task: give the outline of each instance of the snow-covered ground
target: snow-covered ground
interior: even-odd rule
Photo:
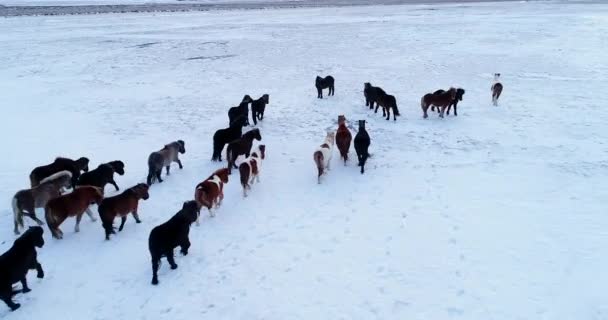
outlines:
[[[608,90],[608,5],[577,5],[542,3],[506,3],[462,6],[402,6],[184,13],[0,18],[0,105],[2,110],[0,196],[6,204],[0,211],[0,251],[5,251],[14,241],[9,200],[16,190],[27,187],[29,170],[60,156],[92,158],[92,166],[115,159],[125,160],[127,174],[116,179],[122,189],[145,180],[148,153],[177,138],[186,140],[185,167],[151,188],[151,199],[140,204],[141,225],[129,218],[124,231],[105,242],[102,227],[84,217],[80,234],[73,233],[74,218],[63,224],[64,240],[52,240],[46,229],[47,244],[38,254],[48,276],[40,281],[30,274],[31,293],[14,297],[23,307],[13,314],[0,304],[0,318],[11,319],[607,319],[606,279],[608,238],[607,204],[608,194],[608,111],[603,97]],[[192,249],[187,257],[177,256],[178,269],[172,272],[164,261],[158,288],[150,285],[151,274],[147,240],[150,229],[172,216],[193,194],[194,186],[220,166],[210,161],[212,132],[227,125],[227,110],[248,93],[257,98],[265,92],[271,95],[264,122],[259,125],[268,154],[259,183],[245,200],[236,176],[230,177],[223,208],[191,231]],[[312,154],[340,113],[352,122],[367,119],[373,152],[365,175],[360,175],[353,161],[343,166],[334,152],[333,168],[318,186]],[[422,119],[419,103],[422,94],[454,84],[467,90],[456,117]],[[397,97],[402,115],[395,123],[365,109],[361,90],[367,80]],[[336,96],[317,101],[313,85],[316,74],[336,77]],[[493,72],[502,72],[505,89],[498,108],[491,106],[489,89]]]

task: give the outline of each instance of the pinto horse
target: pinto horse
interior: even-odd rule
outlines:
[[[99,188],[90,186],[83,186],[77,188],[72,192],[50,200],[45,207],[45,216],[47,224],[54,238],[61,239],[63,238],[63,232],[58,228],[66,218],[74,216],[76,217],[75,233],[80,231],[79,226],[83,214],[85,211],[92,221],[97,221],[88,207],[92,204],[100,204],[103,198],[103,193]]]
[[[200,207],[206,207],[209,211],[210,216],[214,218],[215,214],[212,210],[213,207],[218,208],[221,204],[224,197],[223,190],[223,185],[229,181],[229,168],[223,168],[216,171],[208,178],[196,186],[194,197]],[[198,217],[196,220],[197,225],[199,225]]]
[[[243,196],[247,198],[247,189],[251,189],[250,183],[252,185],[256,179],[259,184],[260,181],[259,176],[262,162],[265,158],[265,145],[258,145],[253,151],[250,156],[246,159],[239,165],[239,169],[241,184],[243,188]]]
[[[324,173],[330,169],[330,164],[332,156],[333,149],[335,138],[335,132],[328,132],[325,139],[324,143],[317,148],[313,154],[313,159],[315,163],[318,170],[318,184],[322,183],[321,182],[321,177]]]
[[[440,109],[439,117],[443,119],[445,111],[447,107],[456,97],[456,89],[452,87],[447,91],[438,94],[430,93],[423,96],[421,100],[421,107],[423,111],[423,117],[426,118],[428,117],[427,111],[430,106],[434,106]]]
[[[127,219],[127,216],[130,212],[137,223],[141,223],[138,213],[138,205],[140,199],[147,200],[149,197],[149,185],[141,183],[128,189],[121,193],[121,194],[103,199],[98,208],[99,215],[105,232],[106,241],[110,239],[110,234],[115,234],[113,223],[116,216],[121,216],[121,222],[118,232],[122,231]]]
[[[183,166],[177,154],[183,154],[186,152],[184,140],[178,140],[166,145],[161,150],[151,153],[148,159],[148,164],[149,170],[147,180],[147,184],[150,186],[156,179],[160,183],[164,181],[161,178],[162,168],[166,167],[166,175],[170,175],[170,166],[172,162],[176,162],[181,170]]]
[[[315,86],[317,90],[319,100],[323,98],[323,92],[322,94],[323,89],[329,89],[328,96],[333,96],[335,91],[334,84],[335,80],[334,79],[331,75],[329,75],[324,78],[317,76],[315,82]]]
[[[35,221],[38,225],[42,225],[45,223],[38,219],[35,213],[35,208],[44,208],[49,200],[57,197],[61,195],[61,190],[71,186],[71,180],[72,176],[69,171],[61,171],[42,180],[39,185],[30,189],[21,190],[16,193],[12,200],[12,206],[14,217],[14,232],[17,236],[19,233],[19,227],[24,229],[24,215]]]
[[[345,122],[346,120],[344,115],[338,115],[338,124],[339,126],[336,133],[335,138],[336,145],[339,151],[341,156],[344,160],[345,167],[348,159],[348,154],[352,139],[352,135],[346,126]]]
[[[236,159],[241,155],[245,155],[245,157],[249,157],[253,142],[254,139],[260,141],[262,138],[260,132],[260,130],[256,128],[247,132],[239,139],[233,141],[229,143],[227,149],[226,153],[226,157],[228,164],[229,174],[231,174],[232,167],[237,168],[236,163]]]
[[[492,101],[494,106],[498,106],[498,100],[501,94],[503,89],[503,85],[499,82],[500,74],[501,73],[495,73],[494,78],[494,82],[491,88],[492,94]]]

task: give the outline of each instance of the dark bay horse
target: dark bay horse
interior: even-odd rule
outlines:
[[[453,105],[454,108],[454,116],[457,116],[457,106],[458,102],[463,100],[463,95],[465,94],[465,90],[461,88],[457,88],[456,91],[456,95],[455,99],[451,101],[447,108],[447,115],[451,114],[450,113],[450,110]],[[446,91],[445,90],[439,89],[432,94],[436,95],[442,94]],[[430,110],[434,111],[435,107],[436,106],[432,105]],[[439,107],[437,107],[437,112],[440,112]]]
[[[69,217],[75,216],[76,218],[75,232],[80,232],[79,225],[83,214],[86,212],[92,221],[97,221],[88,207],[92,204],[100,204],[103,198],[103,193],[99,188],[90,186],[82,186],[77,188],[72,192],[50,200],[45,207],[45,216],[47,224],[54,238],[61,239],[63,238],[63,233],[58,227]]]
[[[239,139],[233,141],[229,143],[227,148],[226,157],[228,164],[229,174],[231,174],[231,169],[237,167],[235,162],[239,155],[245,155],[245,157],[249,157],[253,142],[254,139],[259,141],[262,139],[261,135],[260,130],[256,128],[247,132]]]
[[[141,183],[126,190],[120,194],[112,197],[104,198],[98,208],[99,215],[105,232],[106,241],[110,239],[110,234],[115,234],[113,223],[114,219],[118,216],[121,217],[121,223],[118,231],[121,232],[127,219],[127,216],[130,212],[137,223],[141,223],[138,213],[138,205],[140,199],[146,200],[150,197],[148,192],[149,188],[148,184]]]
[[[438,107],[440,111],[439,116],[443,118],[445,111],[447,107],[456,97],[456,89],[452,87],[447,91],[438,94],[430,93],[424,95],[421,99],[421,107],[423,111],[423,117],[425,118],[429,117],[427,112],[429,107],[432,106]]]

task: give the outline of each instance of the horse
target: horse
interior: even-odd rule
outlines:
[[[364,172],[364,167],[366,162],[369,157],[368,149],[370,144],[370,138],[368,133],[365,127],[365,120],[359,120],[359,129],[354,139],[354,147],[357,154],[358,160],[358,164],[361,168],[361,174],[365,173]]]
[[[44,279],[44,272],[40,263],[38,262],[36,248],[40,248],[44,247],[43,230],[41,226],[35,226],[29,228],[24,234],[14,241],[13,246],[6,252],[0,256],[0,299],[13,311],[17,310],[21,304],[12,302],[12,296],[18,292],[27,293],[31,291],[27,284],[27,274],[29,270],[37,270],[37,278]],[[21,282],[22,286],[21,290],[13,291],[12,285],[17,282]]]
[[[231,167],[237,168],[235,162],[239,155],[245,155],[245,157],[249,157],[252,145],[254,139],[258,141],[262,139],[260,132],[260,130],[256,128],[247,132],[239,139],[233,141],[229,143],[227,149],[226,153],[226,157],[228,164],[229,174],[231,174]]]
[[[456,95],[455,99],[451,101],[447,108],[447,115],[451,114],[450,113],[450,110],[453,105],[454,108],[454,116],[457,116],[457,106],[458,102],[463,100],[463,95],[465,94],[465,90],[461,88],[457,88],[456,91]],[[437,95],[444,93],[445,91],[446,90],[439,89],[432,94]],[[434,111],[435,107],[436,106],[432,105],[430,110]],[[437,107],[437,112],[440,112],[439,107]]]
[[[92,221],[97,221],[88,207],[92,204],[100,204],[103,198],[103,193],[99,188],[90,186],[82,186],[77,188],[72,192],[50,200],[45,207],[45,218],[48,226],[54,238],[61,239],[63,238],[63,232],[58,228],[66,218],[76,216],[75,232],[80,232],[79,225],[83,214],[85,211]]]
[[[229,120],[229,124],[233,123],[236,119],[237,117],[242,116],[246,119],[245,120],[244,126],[249,126],[250,124],[248,119],[249,115],[249,110],[248,105],[253,102],[253,100],[249,95],[245,95],[241,102],[239,106],[230,108],[228,112]]]
[[[61,190],[71,186],[71,182],[72,174],[68,171],[60,171],[42,180],[40,184],[30,189],[21,190],[16,193],[12,199],[12,206],[14,217],[14,232],[17,236],[19,233],[19,227],[24,228],[24,221],[23,217],[26,216],[30,218],[40,225],[45,224],[35,216],[35,208],[44,208],[49,200],[57,197],[61,195]]]
[[[429,93],[425,95],[421,98],[421,107],[423,111],[423,117],[426,118],[428,117],[427,111],[430,106],[435,106],[440,108],[439,116],[442,118],[447,107],[456,97],[456,89],[452,87],[447,91],[437,94]]]
[[[266,105],[269,104],[269,97],[268,93],[263,95],[258,99],[252,101],[252,107],[251,105],[252,115],[254,125],[257,125],[257,121],[259,120],[263,120],[265,108]]]
[[[344,115],[338,115],[338,124],[339,126],[336,132],[335,138],[335,142],[341,156],[344,160],[345,167],[348,159],[348,154],[352,139],[352,136],[345,123],[346,120]]]
[[[335,80],[334,79],[331,75],[329,75],[324,78],[317,76],[315,82],[315,86],[317,90],[319,100],[323,98],[323,94],[321,90],[329,88],[328,96],[333,96],[335,91],[334,84]]]
[[[321,182],[321,176],[325,171],[330,169],[330,161],[332,157],[332,152],[334,144],[335,138],[335,132],[328,132],[325,139],[324,143],[319,146],[315,151],[313,155],[313,159],[315,163],[318,170],[318,184],[322,183]]]
[[[72,175],[72,187],[75,187],[77,181],[81,173],[81,171],[88,172],[89,159],[85,157],[82,157],[76,160],[61,157],[57,157],[53,163],[44,166],[40,166],[33,169],[29,176],[31,188],[37,186],[43,179],[56,173],[62,171],[69,171]]]
[[[252,152],[250,156],[241,163],[239,165],[240,180],[243,188],[243,196],[247,198],[247,189],[251,189],[250,183],[252,185],[256,179],[259,184],[260,180],[259,176],[262,162],[265,158],[265,145],[258,145]]]
[[[221,129],[216,131],[213,137],[213,150],[212,161],[222,161],[221,155],[225,144],[229,143],[242,137],[242,129],[245,125],[245,120],[243,116],[239,116],[230,124],[229,128]]]
[[[110,183],[115,187],[116,191],[119,191],[119,188],[114,180],[114,174],[115,172],[122,176],[125,173],[124,168],[124,162],[116,160],[118,161],[113,161],[103,164],[99,165],[96,169],[90,171],[82,174],[78,180],[77,185],[85,185],[94,186],[99,188],[103,191],[106,184]]]
[[[223,168],[217,170],[205,180],[197,185],[195,188],[194,198],[198,204],[199,208],[205,206],[209,211],[209,216],[214,218],[215,214],[212,210],[213,207],[220,208],[224,196],[223,189],[223,185],[229,182],[229,168]],[[196,221],[199,226],[198,217]]]
[[[495,73],[494,76],[494,82],[492,86],[491,85],[492,99],[493,105],[496,106],[498,105],[498,100],[501,94],[503,89],[503,85],[499,82],[500,74],[501,73]]]
[[[380,95],[386,95],[385,91],[379,87],[375,87],[373,86],[369,83],[364,83],[364,95],[366,102],[366,106],[369,106],[369,110],[374,108],[374,103],[377,103],[379,94]]]
[[[152,284],[157,286],[158,282],[157,272],[160,265],[161,258],[165,256],[170,265],[172,270],[178,267],[174,260],[174,248],[180,246],[182,255],[187,255],[191,244],[189,240],[189,232],[191,224],[198,218],[200,209],[196,201],[189,201],[184,203],[181,210],[176,213],[173,217],[166,222],[152,229],[149,238],[149,251],[151,255],[152,268],[153,272]]]
[[[182,140],[177,140],[166,145],[161,150],[151,153],[148,159],[148,164],[149,170],[147,180],[147,184],[150,186],[156,179],[160,183],[164,182],[161,178],[162,168],[166,167],[166,175],[170,175],[170,166],[172,162],[176,162],[181,170],[183,166],[177,154],[183,154],[186,152],[185,147],[185,142]]]
[[[386,120],[390,120],[390,111],[392,108],[393,112],[394,121],[396,121],[396,117],[400,115],[397,105],[395,97],[384,93],[379,93],[376,98],[377,105],[375,111],[376,114],[379,107],[382,107],[383,116],[386,116]]]
[[[104,198],[98,208],[98,212],[105,232],[106,241],[110,239],[110,234],[115,234],[113,223],[116,216],[121,216],[121,222],[118,232],[122,231],[127,219],[127,216],[130,212],[137,223],[141,223],[138,213],[138,205],[140,199],[147,200],[149,197],[149,185],[142,183],[137,184],[137,185],[126,190],[120,194],[112,197]]]

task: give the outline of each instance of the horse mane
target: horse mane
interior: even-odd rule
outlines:
[[[255,134],[256,132],[259,133],[259,129],[257,128],[250,130],[243,134],[243,139],[245,136],[249,137]]]
[[[72,174],[70,171],[64,170],[53,174],[41,180],[39,184],[42,184],[48,182],[54,182],[54,180],[56,180],[60,178],[66,177],[70,179],[72,178]]]

